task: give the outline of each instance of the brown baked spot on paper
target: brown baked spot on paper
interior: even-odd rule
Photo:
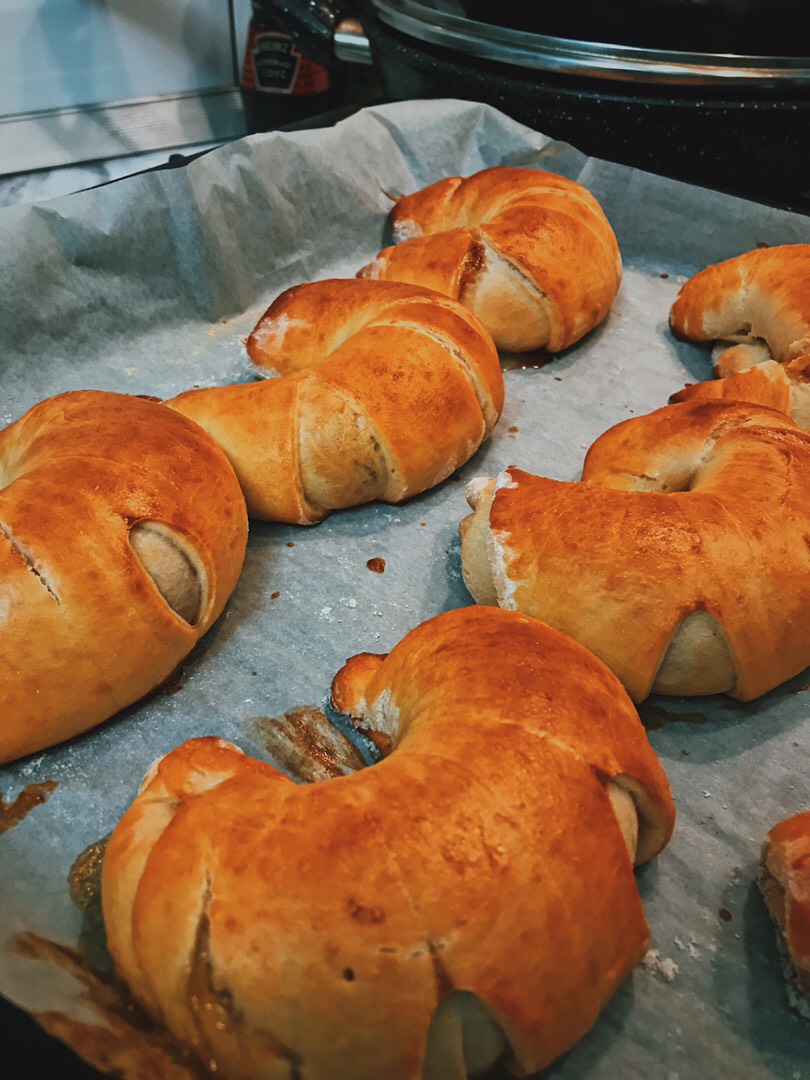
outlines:
[[[31,1015],[47,1033],[61,1040],[93,1067],[113,1076],[136,1076],[141,1080],[203,1080],[211,1074],[173,1041],[166,1030],[159,1027],[135,1004],[121,983],[92,971],[79,952],[64,945],[32,933],[22,933],[14,941],[15,952],[32,960],[49,963],[73,976],[82,987],[79,997],[93,1006],[99,1017],[99,1023],[84,1022],[57,1010],[33,1011]]]
[[[68,878],[70,897],[77,907],[91,917],[101,921],[102,917],[100,894],[101,894],[101,876],[103,860],[109,838],[107,837],[88,846],[73,863]]]
[[[313,706],[302,706],[284,714],[282,718],[262,717],[251,718],[254,727],[269,753],[281,768],[297,780],[304,782],[317,782],[358,771],[367,764],[357,747],[333,724],[322,710]]]
[[[17,796],[13,801],[7,802],[0,794],[0,835],[5,833],[25,819],[34,808],[45,803],[58,785],[58,781],[51,780],[27,785]]]
[[[367,561],[366,565],[369,570],[375,573],[381,574],[385,572],[386,566],[386,559],[379,557],[372,557]]]

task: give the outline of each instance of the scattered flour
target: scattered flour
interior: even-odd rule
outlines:
[[[649,949],[642,962],[645,968],[653,974],[659,974],[668,982],[673,982],[679,971],[678,965],[672,959],[662,956],[658,949],[653,948]]]

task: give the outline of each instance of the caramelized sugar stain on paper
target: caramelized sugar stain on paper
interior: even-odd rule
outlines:
[[[4,834],[25,819],[34,808],[44,803],[51,795],[58,785],[57,781],[51,780],[27,785],[14,800],[7,802],[0,794],[0,835]]]
[[[268,752],[283,770],[302,782],[316,782],[354,772],[365,767],[367,763],[358,748],[332,723],[321,709],[313,706],[302,706],[285,714],[283,718],[253,717],[251,721]]]
[[[93,972],[79,952],[66,946],[32,933],[23,933],[16,938],[16,951],[27,958],[49,963],[73,976],[82,987],[80,998],[93,1007],[99,1018],[98,1024],[84,1021],[57,1010],[32,1011],[33,1017],[47,1033],[61,1040],[93,1067],[124,1080],[199,1080],[211,1074],[187,1055],[131,1001],[122,986]]]
[[[81,987],[77,997],[97,1013],[98,1023],[91,1023],[59,1010],[32,1010],[33,1017],[47,1033],[61,1040],[93,1067],[124,1080],[200,1080],[217,1074],[217,1062],[206,1055],[203,1034],[206,1022],[238,1023],[227,997],[214,989],[204,933],[197,950],[187,989],[202,1020],[199,1052],[204,1062],[189,1054],[133,1002],[126,987],[115,978],[106,948],[100,901],[101,872],[107,837],[87,847],[74,861],[67,882],[71,899],[86,916],[76,949],[27,931],[15,938],[15,952],[29,959],[48,963],[70,974]],[[315,706],[301,706],[280,718],[256,717],[251,720],[275,760],[297,780],[314,782],[351,773],[367,765],[360,750]],[[0,799],[0,821],[17,822],[55,788],[55,782],[32,786],[8,806]],[[298,1063],[290,1059],[291,1077],[297,1076]]]

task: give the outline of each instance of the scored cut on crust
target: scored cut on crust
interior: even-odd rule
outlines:
[[[450,176],[399,199],[389,215],[393,234],[399,242],[382,250],[372,262],[358,272],[364,278],[405,281],[430,287],[467,305],[487,327],[499,349],[516,352],[543,349],[556,353],[576,343],[605,319],[620,287],[622,268],[619,247],[613,230],[598,200],[582,185],[563,176],[537,169],[500,166],[485,169],[465,178]]]
[[[586,645],[617,674],[636,702],[653,692],[681,695],[725,693],[742,701],[752,700],[804,670],[810,661],[810,553],[805,539],[810,525],[810,436],[779,411],[744,403],[695,401],[671,405],[609,428],[588,450],[580,482],[562,482],[510,467],[490,485],[480,480],[467,492],[474,514],[462,523],[462,567],[468,589],[477,600],[529,612]]]
[[[293,1061],[299,1074],[318,1080],[352,1076],[353,1080],[465,1080],[503,1059],[525,1075],[544,1067],[578,1040],[648,948],[649,938],[632,866],[656,855],[671,838],[675,812],[665,776],[632,704],[613,675],[585,649],[526,615],[470,606],[442,614],[415,628],[386,656],[352,657],[334,679],[333,697],[388,749],[381,762],[352,774],[303,785],[219,740],[202,738],[185,743],[158,762],[114,831],[104,857],[102,897],[107,939],[117,970],[139,1002],[184,1045],[230,1080],[280,1075]]]

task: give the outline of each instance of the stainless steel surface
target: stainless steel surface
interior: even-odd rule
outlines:
[[[729,54],[670,52],[627,46],[550,37],[479,22],[454,13],[448,4],[429,0],[370,0],[372,8],[385,24],[422,42],[458,50],[466,55],[549,73],[657,84],[736,85],[785,88],[810,84],[810,57],[741,56]]]
[[[0,119],[0,176],[68,166],[208,142],[222,142],[245,135],[246,125],[239,90],[225,87],[211,92],[155,97],[136,101],[120,102],[25,114]]]

